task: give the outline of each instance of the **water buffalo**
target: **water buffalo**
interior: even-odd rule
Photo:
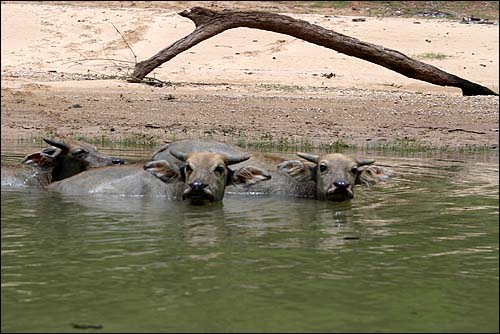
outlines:
[[[222,201],[226,185],[249,185],[268,180],[270,177],[266,170],[250,165],[246,165],[236,169],[229,168],[229,166],[243,162],[251,157],[236,148],[232,149],[230,147],[224,152],[218,148],[226,145],[217,142],[183,140],[168,145],[156,151],[153,155],[153,160],[146,163],[123,166],[116,168],[100,168],[87,171],[68,179],[53,183],[48,187],[64,193],[80,194],[85,193],[101,193],[127,195],[164,195],[172,199],[190,200],[193,204]]]
[[[47,139],[43,140],[52,146],[41,151],[29,154],[22,160],[21,164],[12,164],[6,165],[2,164],[1,179],[2,186],[46,186],[52,182],[61,180],[72,176],[86,170],[93,168],[121,164],[125,164],[122,159],[108,156],[100,152],[93,146],[87,143],[80,141],[65,140],[64,142]]]
[[[339,153],[328,154],[321,156],[303,153],[296,154],[307,161],[289,160],[279,155],[255,153],[248,162],[261,167],[265,167],[269,169],[272,177],[270,181],[247,188],[245,192],[268,194],[278,194],[296,197],[313,198],[320,200],[343,201],[353,199],[353,186],[357,184],[372,185],[388,177],[390,171],[378,166],[368,166],[374,163],[374,160],[360,159],[355,159]],[[241,192],[241,189],[230,187],[227,192]]]
[[[354,195],[353,186],[357,184],[371,185],[376,183],[384,177],[383,169],[374,165],[367,168],[359,168],[361,167],[373,164],[375,161],[371,159],[354,159],[339,153],[328,154],[321,156],[303,153],[298,153],[296,155],[314,164],[307,164],[299,160],[290,160],[280,163],[277,168],[287,174],[298,183],[314,182],[314,189],[307,197],[313,197],[320,200],[342,201],[352,199]]]
[[[390,173],[387,169],[372,165],[375,160],[356,159],[337,153],[320,156],[298,152],[298,156],[308,161],[294,160],[289,160],[282,155],[256,152],[252,152],[249,159],[236,164],[233,168],[242,168],[248,166],[268,171],[270,181],[255,183],[245,183],[241,186],[229,186],[226,191],[233,193],[247,193],[278,194],[296,197],[313,198],[322,200],[345,201],[353,198],[353,185],[359,184],[364,185],[373,185],[388,177]],[[207,140],[181,140],[165,145],[154,152],[152,159],[172,159],[171,150],[197,151],[208,151],[218,153],[235,155],[248,154],[242,149],[219,142]]]

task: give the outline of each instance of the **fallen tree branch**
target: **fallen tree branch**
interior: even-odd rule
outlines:
[[[428,82],[436,85],[457,87],[462,90],[463,95],[499,95],[488,88],[448,73],[428,64],[412,59],[400,52],[369,43],[344,35],[335,32],[305,21],[278,14],[254,11],[235,11],[231,10],[215,11],[200,7],[194,7],[190,10],[183,11],[178,14],[195,22],[196,27],[193,32],[177,41],[148,59],[137,63],[131,76],[127,81],[132,82],[138,82],[157,67],[197,44],[226,30],[241,27],[253,28],[285,34],[337,51],[344,54],[366,60],[387,68],[408,77]]]

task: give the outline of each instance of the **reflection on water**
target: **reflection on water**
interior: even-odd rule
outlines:
[[[311,200],[228,194],[222,203],[200,207],[158,198],[112,196],[65,196],[43,189],[2,189],[2,324],[1,332],[76,332],[74,324],[103,326],[97,332],[327,332],[392,332],[498,332],[498,156],[427,155],[410,157],[376,156],[379,163],[394,170],[396,175],[390,181],[371,188],[357,188],[354,201],[343,203],[330,203]],[[2,146],[2,161],[31,152],[29,148],[5,150]],[[123,150],[132,159],[144,158],[148,153]]]

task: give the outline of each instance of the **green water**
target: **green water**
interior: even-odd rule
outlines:
[[[355,189],[355,198],[349,203],[328,203],[309,200],[228,194],[221,204],[199,207],[157,198],[98,196],[64,196],[41,189],[2,189],[1,206],[1,331],[6,333],[37,332],[466,332],[499,332],[499,216],[498,156],[468,156],[424,155],[409,157],[377,156],[377,160],[395,171],[395,178],[376,187]],[[99,329],[74,329],[73,324],[103,326]]]

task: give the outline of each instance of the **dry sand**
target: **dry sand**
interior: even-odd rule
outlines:
[[[115,78],[132,72],[135,57],[115,28],[119,30],[135,53],[138,61],[145,59],[193,31],[194,23],[176,14],[197,4],[215,7],[231,7],[231,2],[168,2],[156,7],[151,1],[151,8],[121,7],[119,2],[108,2],[98,6],[83,2],[70,4],[7,2],[1,5],[1,49],[2,89],[1,142],[27,138],[77,136],[115,140],[142,138],[158,143],[175,138],[212,136],[230,142],[266,139],[328,144],[339,142],[361,146],[376,146],[405,141],[440,147],[456,147],[473,146],[498,148],[498,96],[463,97],[459,89],[434,85],[408,78],[377,65],[281,34],[244,28],[226,31],[184,52],[154,71],[154,77],[172,83],[161,88],[129,83]],[[352,16],[326,15],[282,12],[287,15],[305,20],[346,35],[396,50],[499,92],[499,25],[467,24],[441,19],[378,17],[366,17],[366,22],[352,22]],[[429,58],[429,54],[442,54],[444,59]],[[247,6],[254,9],[258,2],[250,2]]]

